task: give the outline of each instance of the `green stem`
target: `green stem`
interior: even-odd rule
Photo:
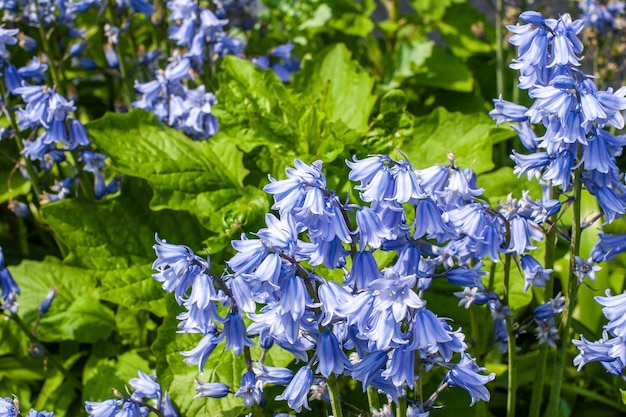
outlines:
[[[495,26],[496,30],[496,74],[497,94],[503,94],[504,77],[503,40],[503,33],[502,29],[503,25],[503,0],[496,0]]]
[[[543,400],[544,386],[544,382],[549,351],[549,345],[545,343],[540,346],[540,351],[535,372],[534,382],[533,386],[529,411],[529,417],[540,417],[541,405]],[[557,232],[555,224],[557,217],[556,215],[551,218],[549,231],[547,233],[545,243],[546,250],[544,260],[544,268],[549,269],[553,269],[557,242]],[[554,287],[554,276],[546,284],[544,291],[543,302],[546,302],[553,297]],[[556,192],[554,188],[551,188],[551,198],[556,198]]]
[[[380,406],[377,389],[370,385],[370,386],[367,387],[367,393],[369,409],[370,413],[373,410],[379,410]]]
[[[405,398],[399,398],[398,401],[398,405],[396,408],[396,417],[406,417],[407,406]]]
[[[508,339],[507,348],[508,366],[507,395],[507,417],[515,417],[517,382],[517,370],[515,365],[516,355],[516,346],[515,335],[513,325],[513,317],[510,315],[506,315],[506,326]],[[508,252],[505,256],[504,267],[504,303],[508,308],[509,304],[510,280],[511,254]]]
[[[39,6],[38,2],[35,2],[35,7],[37,15],[39,22],[37,26],[41,39],[44,51],[46,53],[48,60],[48,68],[49,68],[54,87],[60,95],[64,96],[64,85],[60,82],[60,78],[58,72],[57,63],[55,60],[55,55],[44,27],[42,23],[41,15]]]
[[[422,364],[421,355],[419,351],[415,351],[415,357],[414,372],[417,377],[416,386],[414,392],[414,399],[418,404],[422,405],[424,400],[423,395],[423,371],[422,373],[423,368]]]
[[[581,223],[581,208],[582,186],[581,178],[583,166],[581,164],[575,171],[573,182],[572,227],[569,254],[569,272],[566,302],[565,308],[562,314],[562,319],[559,337],[561,342],[557,348],[549,402],[546,414],[548,416],[557,416],[563,382],[565,364],[569,342],[572,318],[576,303],[577,293],[579,285],[578,278],[575,274],[575,258],[579,255],[580,249],[580,241],[582,232]],[[582,146],[579,145],[577,161],[580,161]]]
[[[334,417],[343,417],[342,410],[339,397],[339,391],[336,377],[332,372],[327,378],[327,386],[330,398],[332,412]]]

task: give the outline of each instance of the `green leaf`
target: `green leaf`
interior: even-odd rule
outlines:
[[[302,98],[310,103],[320,99],[320,108],[327,113],[329,120],[334,121],[342,120],[349,128],[359,131],[364,131],[367,127],[371,111],[376,99],[372,92],[374,81],[355,61],[351,60],[351,54],[343,44],[337,44],[328,48],[318,56],[303,62],[302,69],[295,74],[292,82],[294,91],[300,93]]]
[[[103,300],[111,302],[126,307],[132,311],[147,310],[159,316],[165,315],[165,311],[163,299],[166,295],[160,284],[152,278],[153,271],[151,267],[152,263],[145,263],[127,268],[123,268],[106,271],[95,271],[95,276],[99,277],[100,283],[97,292],[98,297]]]
[[[102,118],[89,124],[87,128],[95,144],[111,158],[113,167],[127,175],[146,179],[155,192],[150,205],[155,210],[168,209],[189,211],[198,217],[203,224],[209,224],[212,213],[239,196],[247,170],[243,166],[242,153],[233,142],[202,141],[197,143],[185,136],[182,132],[166,127],[152,115],[144,111],[136,110],[126,114],[107,114]]]
[[[485,189],[484,196],[494,203],[499,201],[504,203],[510,193],[514,198],[521,198],[523,191],[528,191],[531,198],[536,199],[540,199],[542,195],[542,190],[540,184],[536,181],[528,181],[526,176],[519,177],[513,173],[513,168],[509,167],[503,167],[494,171],[481,174],[478,178],[478,185]]]
[[[512,311],[515,312],[528,305],[532,302],[532,291],[523,292],[525,281],[520,271],[515,264],[515,262],[511,262],[511,266],[509,280],[510,287],[509,290],[509,306]],[[493,290],[499,294],[504,294],[504,262],[497,262],[496,267],[494,286]],[[491,261],[486,261],[484,270],[489,271],[490,269]]]
[[[463,0],[411,0],[411,4],[416,11],[421,15],[422,19],[427,21],[432,20],[440,20],[444,15],[447,8],[454,3],[463,2]]]
[[[64,263],[89,269],[83,273],[98,279],[101,285],[95,295],[102,299],[126,306],[132,310],[147,309],[159,315],[165,314],[162,299],[165,293],[153,279],[151,265],[155,258],[153,247],[155,243],[154,235],[157,231],[161,237],[173,243],[183,243],[197,251],[201,251],[206,233],[193,217],[184,212],[167,210],[155,212],[149,209],[148,205],[152,192],[144,181],[128,178],[123,184],[122,194],[116,199],[100,201],[69,199],[42,207],[43,217],[71,252]]]
[[[426,39],[418,39],[408,43],[402,43],[397,54],[396,75],[402,77],[407,78],[416,74],[420,69],[426,65],[426,61],[432,54],[434,45],[433,41]]]
[[[493,52],[493,42],[495,38],[495,30],[484,14],[477,11],[471,3],[455,4],[446,9],[445,17],[439,22],[437,27],[441,35],[442,39],[455,56],[466,59],[473,55],[480,54],[489,54]]]
[[[52,287],[57,288],[57,294],[48,313],[41,320],[38,335],[39,340],[49,342],[67,340],[76,340],[90,343],[107,338],[114,328],[113,314],[111,310],[100,303],[95,294],[95,279],[83,269],[62,265],[51,257],[43,262],[26,260],[16,267],[10,267],[11,272],[21,288],[22,293],[19,299],[21,316],[28,323],[33,323],[37,313],[38,306]]]
[[[291,130],[288,121],[293,120],[297,117],[291,96],[284,85],[272,71],[263,70],[254,66],[249,62],[227,55],[221,63],[222,72],[218,74],[220,88],[217,92],[218,103],[213,109],[220,122],[220,132],[217,137],[233,135],[232,138],[244,152],[248,152],[260,145],[281,146],[288,146],[292,144],[295,132]]]
[[[30,182],[25,179],[18,171],[10,171],[9,170],[0,172],[0,204],[4,203],[13,198],[17,198],[19,196],[28,194],[30,190]]]
[[[479,113],[467,115],[459,113],[450,113],[442,108],[437,108],[429,115],[416,118],[414,122],[414,134],[412,140],[403,142],[401,149],[408,157],[410,162],[418,169],[426,168],[436,164],[448,164],[447,153],[454,153],[457,165],[464,167],[471,168],[478,174],[491,170],[494,166],[492,160],[492,148],[493,138],[507,133],[513,137],[514,132],[494,127],[494,121],[485,114]]]
[[[45,315],[41,321],[41,328],[39,334],[40,339],[50,341],[73,340],[86,343],[91,343],[101,340],[107,339],[115,327],[114,316],[113,311],[101,304],[98,299],[92,296],[80,296],[71,303],[68,309],[60,313],[53,315]]]
[[[436,44],[433,45],[431,53],[420,67],[410,66],[414,73],[410,80],[411,82],[420,86],[442,88],[440,89],[462,92],[472,92],[474,87],[473,75],[465,63],[461,60],[440,46]]]

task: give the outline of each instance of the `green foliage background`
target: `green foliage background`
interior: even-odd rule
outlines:
[[[270,71],[261,70],[241,58],[225,57],[211,82],[219,99],[214,111],[220,122],[219,134],[207,141],[196,142],[157,121],[155,117],[138,109],[122,115],[109,112],[105,85],[78,85],[92,88],[90,96],[77,104],[90,120],[87,129],[96,147],[108,156],[113,172],[125,175],[120,193],[101,201],[83,195],[43,206],[35,219],[19,220],[6,210],[7,200],[31,193],[29,183],[13,172],[11,163],[18,155],[8,142],[0,142],[0,153],[11,156],[0,161],[0,199],[6,219],[0,230],[0,240],[11,272],[21,288],[20,313],[25,329],[33,329],[38,306],[51,286],[59,290],[50,312],[42,318],[36,337],[48,352],[43,356],[33,355],[29,338],[12,319],[0,321],[0,396],[18,395],[23,408],[51,409],[59,416],[84,415],[83,401],[111,399],[113,386],[121,391],[138,370],[155,372],[183,416],[235,416],[247,414],[240,399],[230,396],[222,400],[192,400],[194,379],[223,382],[238,387],[245,364],[218,346],[201,375],[195,367],[184,364],[179,352],[193,347],[198,338],[176,333],[179,307],[151,276],[155,233],[169,242],[186,244],[200,255],[208,251],[213,265],[220,265],[232,255],[230,240],[260,228],[272,202],[262,190],[270,175],[280,179],[296,157],[306,162],[323,160],[329,185],[341,193],[353,193],[344,160],[379,153],[404,154],[417,169],[448,161],[448,153],[454,153],[458,165],[474,168],[490,202],[503,201],[509,193],[519,197],[524,189],[538,196],[540,188],[514,176],[508,156],[515,133],[507,126],[497,128],[487,113],[496,94],[495,29],[488,19],[463,0],[412,0],[408,12],[374,20],[375,1],[325,0],[265,0],[264,34],[250,30],[247,53],[252,56],[289,39],[296,44],[295,55],[303,56],[302,69],[285,85]],[[564,391],[562,415],[583,416],[592,409],[595,417],[624,412],[619,388],[625,385],[607,376],[600,367],[588,366],[579,374],[572,367]],[[482,345],[482,364],[499,374],[491,386],[492,402],[469,409],[469,397],[458,388],[440,398],[446,408],[431,411],[431,415],[502,415],[505,400],[506,368],[503,358],[492,347]],[[434,311],[466,329],[472,345],[486,329],[487,312],[479,309],[471,318],[450,293],[459,289],[442,284],[435,287],[427,300]],[[580,297],[577,330],[592,338],[600,334],[603,322],[600,308],[592,299],[597,292],[585,289]],[[532,386],[533,358],[532,335],[521,336],[520,409],[527,407],[524,398]],[[523,324],[536,304],[532,292],[524,293],[520,271],[514,271],[511,304]],[[597,286],[623,290],[624,258],[619,258],[601,272]],[[352,381],[340,380],[345,402],[361,410],[366,408],[361,388]],[[267,408],[253,410],[256,416],[287,410],[285,405],[272,400],[281,391],[269,389]],[[270,351],[267,365],[288,366],[294,359],[276,347]],[[588,254],[597,232],[589,228],[583,248]],[[309,415],[323,415],[324,405],[317,403]],[[435,375],[424,381],[425,389],[438,385]],[[514,74],[506,73],[507,88],[513,90]],[[617,221],[613,230],[624,232],[624,221]],[[502,273],[498,273],[495,288],[502,288]],[[55,363],[62,364],[68,373],[61,373]],[[93,33],[89,42],[103,42]],[[599,210],[589,202],[587,212]]]

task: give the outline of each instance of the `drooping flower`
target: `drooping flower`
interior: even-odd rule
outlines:
[[[471,405],[480,400],[489,402],[490,394],[485,385],[489,382],[495,379],[495,373],[491,373],[486,375],[481,374],[478,372],[485,372],[487,368],[479,367],[474,359],[467,354],[463,354],[461,361],[450,370],[446,376],[446,381],[451,386],[459,386],[468,392],[471,397]]]

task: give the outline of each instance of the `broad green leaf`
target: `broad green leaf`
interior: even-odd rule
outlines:
[[[38,333],[39,340],[46,341],[76,340],[90,343],[107,338],[114,327],[113,314],[111,310],[100,303],[95,294],[95,280],[88,272],[81,268],[77,268],[64,265],[51,258],[43,262],[26,260],[19,265],[9,269],[21,288],[22,293],[19,299],[21,315],[27,323],[33,323],[37,312],[37,308],[46,295],[49,289],[53,287],[57,289],[57,294],[48,313],[41,320]]]
[[[351,54],[343,44],[338,44],[328,48],[318,56],[304,62],[301,70],[293,76],[293,87],[295,91],[301,94],[302,99],[312,103],[319,98],[321,109],[325,111],[331,121],[343,121],[349,128],[359,131],[364,131],[367,127],[369,116],[376,99],[372,94],[374,81],[355,61],[351,60]]]
[[[432,40],[424,39],[419,39],[408,43],[403,43],[401,44],[397,54],[396,75],[401,77],[408,78],[419,72],[422,67],[426,65],[426,60],[432,55],[434,43]]]
[[[92,296],[78,296],[65,311],[52,315],[46,315],[42,318],[40,327],[39,336],[40,339],[50,341],[73,340],[86,343],[93,343],[99,340],[107,339],[115,328],[114,315],[112,310],[100,303],[98,299]]]
[[[401,148],[415,168],[420,169],[426,168],[436,164],[448,164],[448,153],[454,154],[457,165],[467,168],[471,168],[478,174],[491,170],[494,166],[492,160],[492,141],[495,134],[500,135],[507,131],[495,127],[493,121],[487,115],[480,113],[467,115],[458,113],[450,113],[442,108],[437,108],[429,115],[416,118],[414,122],[414,134],[412,140],[404,142]],[[511,137],[514,132],[509,131]]]
[[[476,54],[489,54],[493,52],[493,44],[495,37],[495,30],[484,14],[477,11],[471,3],[455,4],[446,9],[446,14],[444,18],[437,26],[442,39],[455,56],[465,59]]]
[[[99,280],[100,285],[95,295],[104,300],[123,305],[133,310],[147,309],[159,315],[165,314],[162,299],[165,294],[158,283],[153,280],[151,265],[155,258],[153,247],[155,233],[172,243],[185,244],[197,251],[201,251],[206,233],[193,217],[184,212],[167,210],[155,212],[149,209],[148,205],[152,192],[144,181],[128,178],[123,184],[122,194],[116,199],[100,201],[69,199],[44,206],[42,210],[43,217],[70,251],[65,263],[89,269],[83,273]]]
[[[155,210],[168,209],[189,211],[198,217],[203,224],[209,223],[212,213],[239,196],[243,183],[243,179],[247,172],[242,163],[242,153],[233,142],[202,141],[198,142],[191,140],[181,132],[166,127],[152,115],[139,109],[127,114],[107,114],[102,118],[89,124],[87,128],[95,144],[111,158],[113,167],[126,175],[139,177],[148,181],[155,192],[150,205]]]
[[[195,249],[201,249],[201,242],[205,236],[202,230],[192,217],[185,213],[166,210],[154,212],[148,206],[152,190],[142,181],[130,180],[123,183],[122,195],[115,199],[100,201],[69,199],[44,206],[42,212],[44,219],[69,249],[71,253],[66,263],[104,271],[135,267],[154,260],[155,256],[153,248],[155,232],[172,243],[183,243]]]
[[[435,44],[432,48],[431,54],[427,57],[422,66],[418,67],[412,66],[414,74],[409,81],[420,86],[442,88],[440,89],[462,92],[471,92],[474,87],[473,75],[464,62],[439,45]]]
[[[222,72],[218,74],[220,87],[217,92],[218,104],[214,107],[214,111],[220,121],[220,132],[218,136],[223,135],[227,136],[236,133],[231,139],[237,142],[238,147],[248,153],[259,145],[285,146],[291,144],[296,133],[290,127],[288,122],[295,119],[297,115],[294,108],[293,99],[284,85],[272,71],[263,70],[246,61],[228,55],[222,62],[221,66]]]
[[[327,4],[320,4],[315,11],[314,16],[304,22],[299,26],[299,30],[323,28],[332,17],[332,11],[331,7]]]

